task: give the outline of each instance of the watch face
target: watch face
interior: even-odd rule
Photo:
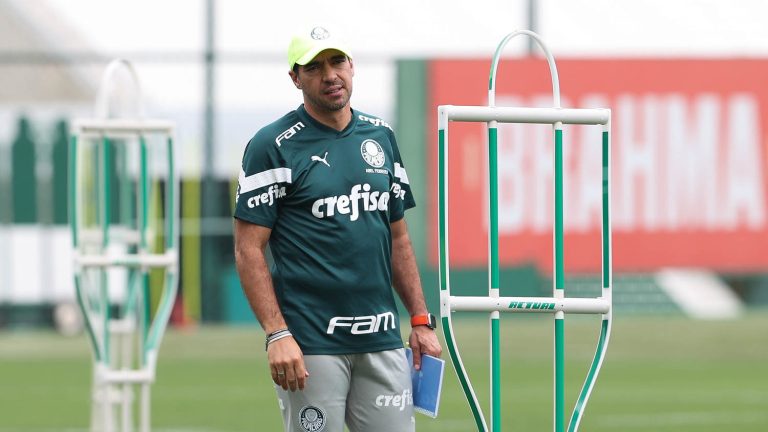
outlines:
[[[436,322],[436,318],[432,313],[428,314],[429,318],[429,325],[428,325],[431,329],[435,329],[437,324]]]

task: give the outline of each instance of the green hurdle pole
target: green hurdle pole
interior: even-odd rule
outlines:
[[[576,431],[604,357],[611,329],[611,268],[609,204],[609,147],[610,109],[564,109],[560,107],[559,81],[554,59],[537,34],[529,31],[517,31],[506,36],[494,54],[489,81],[489,106],[483,107],[446,105],[438,107],[438,121],[439,243],[441,306],[441,320],[449,354],[479,431],[488,431],[487,426],[460,356],[453,333],[451,315],[455,311],[490,311],[491,355],[491,431],[501,432],[500,413],[501,409],[499,312],[550,312],[554,314],[554,432],[565,432],[564,373],[564,313],[602,314],[603,323],[595,355],[569,424],[569,431]],[[498,220],[497,122],[552,124],[554,139],[554,190],[553,253],[554,257],[553,298],[518,297],[499,297]],[[451,296],[450,289],[448,210],[448,127],[449,121],[486,122],[488,126],[489,149],[489,297]],[[602,296],[594,299],[565,297],[563,262],[563,124],[603,125],[603,164],[602,265],[603,271]],[[552,79],[554,108],[495,107],[495,89],[496,71],[502,50],[509,40],[518,35],[528,35],[537,42],[546,55]]]
[[[602,136],[602,220],[601,232],[602,254],[602,294],[604,298],[611,298],[612,280],[612,255],[610,213],[610,136],[610,121],[603,125]],[[601,328],[595,355],[592,362],[585,382],[580,392],[569,422],[568,432],[577,432],[586,405],[605,357],[606,349],[610,338],[612,322],[612,308],[607,313],[603,314]]]

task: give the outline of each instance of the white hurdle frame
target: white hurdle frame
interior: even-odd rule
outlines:
[[[536,33],[524,30],[509,33],[498,46],[493,58],[489,81],[488,106],[464,106],[442,105],[438,107],[439,273],[441,308],[441,321],[450,357],[472,412],[478,431],[487,432],[489,429],[460,356],[454,335],[451,313],[461,311],[489,312],[490,328],[491,432],[501,432],[500,348],[499,327],[500,312],[525,313],[552,313],[554,317],[554,432],[565,432],[564,409],[564,313],[589,314],[602,314],[602,324],[594,358],[568,424],[568,432],[576,432],[603,362],[610,337],[612,317],[612,295],[610,200],[610,147],[609,142],[611,113],[609,109],[561,109],[559,82],[554,58]],[[554,200],[553,253],[553,297],[499,297],[498,217],[497,134],[498,123],[531,123],[552,125],[554,138]],[[448,211],[448,152],[448,127],[450,122],[485,122],[488,126],[489,148],[489,293],[488,297],[451,295],[450,286]],[[563,124],[602,125],[602,219],[601,223],[602,251],[602,296],[597,298],[565,298],[563,260],[563,171],[562,134]],[[495,107],[495,93],[496,71],[502,50],[511,39],[523,34],[534,39],[546,56],[552,80],[554,106],[550,108]]]
[[[176,297],[179,277],[178,266],[178,188],[174,160],[174,123],[163,120],[144,119],[141,103],[141,90],[135,70],[129,62],[119,59],[111,62],[105,70],[96,104],[96,119],[74,119],[70,138],[69,155],[69,179],[70,225],[72,237],[74,278],[77,298],[83,315],[94,357],[91,432],[150,431],[150,386],[154,382],[158,352]],[[136,220],[113,222],[110,208],[114,202],[110,185],[115,174],[110,169],[110,149],[113,144],[122,152],[127,146],[125,138],[138,139],[138,171],[135,189],[135,211],[130,216]],[[163,225],[165,237],[161,253],[150,253],[150,183],[148,154],[149,144],[146,138],[149,134],[162,137],[158,145],[162,146],[167,159],[167,171]],[[84,198],[88,193],[81,183],[84,159],[80,140],[84,137],[98,139],[97,181],[95,185],[98,209],[95,228],[85,229]],[[109,118],[109,92],[114,74],[122,69],[131,75],[137,100],[136,118]],[[129,269],[127,292],[120,320],[111,316],[110,288],[107,273],[110,268]],[[165,269],[162,292],[154,319],[150,319],[149,271],[154,268]],[[134,428],[134,387],[139,387],[138,428]],[[98,281],[85,277],[85,270],[98,271]],[[125,252],[109,250],[112,245],[124,246]]]

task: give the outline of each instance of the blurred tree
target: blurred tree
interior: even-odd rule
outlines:
[[[37,203],[36,154],[30,122],[26,117],[22,116],[19,120],[16,137],[12,144],[12,172],[13,222],[18,223],[37,223]]]
[[[67,209],[68,161],[68,138],[69,134],[68,125],[64,119],[58,121],[54,129],[53,138],[53,175],[52,188],[53,198],[52,202],[53,206],[53,224],[67,224]]]

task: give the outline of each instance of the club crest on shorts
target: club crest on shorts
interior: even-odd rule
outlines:
[[[371,166],[375,168],[380,168],[384,165],[385,161],[385,155],[382,148],[378,142],[372,139],[367,139],[361,143],[361,154],[364,160]]]
[[[326,423],[326,416],[323,410],[314,406],[305,406],[300,410],[298,422],[301,427],[304,431],[311,432],[318,432],[323,430]]]

